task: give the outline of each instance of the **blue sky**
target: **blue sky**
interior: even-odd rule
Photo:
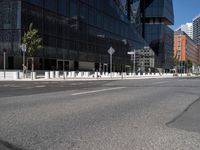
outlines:
[[[175,21],[174,26],[172,26],[173,29],[177,29],[181,24],[185,24],[187,22],[192,22],[192,19],[199,14],[200,14],[200,0],[173,0],[174,8]]]

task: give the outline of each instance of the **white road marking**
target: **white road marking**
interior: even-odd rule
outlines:
[[[79,85],[76,83],[71,83],[73,84],[69,84],[72,85]]]
[[[164,83],[168,83],[170,81],[161,81],[163,82],[158,82],[152,83],[152,85],[163,84]]]
[[[33,89],[35,87],[23,87],[25,88],[21,88],[24,89]]]
[[[125,87],[117,87],[115,88],[111,88],[96,90],[92,91],[88,91],[84,92],[76,93],[71,94],[72,96],[81,95],[95,93],[107,91],[116,90],[127,88]]]
[[[38,88],[42,88],[47,86],[44,85],[39,85],[34,87]]]

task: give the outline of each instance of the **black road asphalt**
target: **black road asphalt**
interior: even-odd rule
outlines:
[[[134,80],[100,81],[62,81],[52,82],[48,81],[14,82],[0,82],[0,150],[143,150],[172,150],[181,149],[186,150],[191,149],[196,150],[200,150],[200,78],[175,78],[173,79],[156,79]]]

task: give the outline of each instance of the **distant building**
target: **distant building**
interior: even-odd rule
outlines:
[[[197,45],[198,51],[198,57],[199,59],[198,60],[200,65],[200,45]]]
[[[198,68],[198,66],[200,63],[199,59],[200,61],[199,51],[197,46],[195,42],[183,31],[178,30],[178,31],[175,32],[174,39],[174,57],[181,63],[182,69],[180,69],[184,72],[186,72],[186,67],[185,63],[189,60],[192,61],[193,65],[193,72],[195,72]]]
[[[176,31],[180,30],[185,32],[192,40],[193,38],[193,23],[187,23],[185,24],[180,26]]]
[[[193,19],[193,38],[196,44],[200,44],[200,13],[198,16]]]

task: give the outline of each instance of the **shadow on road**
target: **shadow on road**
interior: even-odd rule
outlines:
[[[18,147],[6,141],[0,140],[0,149],[2,150],[6,150],[4,149],[9,150],[25,150],[25,149]]]

